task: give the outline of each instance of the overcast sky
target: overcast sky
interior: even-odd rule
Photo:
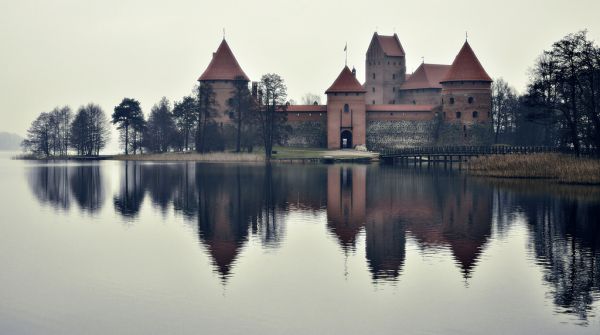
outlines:
[[[99,103],[109,115],[124,96],[133,97],[141,101],[145,114],[163,95],[172,101],[190,93],[198,77],[202,73],[221,40],[225,27],[227,39],[241,66],[252,80],[258,80],[262,74],[274,71],[286,80],[290,97],[298,101],[305,92],[323,93],[344,66],[344,44],[348,42],[348,64],[356,67],[360,80],[364,81],[364,58],[371,36],[376,29],[381,34],[398,34],[406,52],[408,72],[412,72],[425,56],[425,62],[450,64],[462,45],[468,30],[469,41],[484,67],[493,78],[503,77],[520,91],[526,87],[529,69],[538,55],[568,33],[588,28],[590,38],[600,42],[600,0],[492,0],[366,1],[253,0],[249,1],[192,1],[110,0],[94,1],[72,0],[0,0],[0,131],[9,131],[24,135],[29,124],[39,113],[60,105],[69,105],[74,108],[89,102]]]

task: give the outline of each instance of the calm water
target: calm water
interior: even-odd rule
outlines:
[[[587,188],[557,188],[538,183],[486,181],[450,171],[370,165],[324,166],[279,165],[273,166],[182,163],[163,164],[112,162],[86,163],[46,163],[11,161],[5,153],[0,159],[0,334],[135,334],[165,333],[242,334],[328,334],[445,333],[600,334],[600,204],[598,190]]]

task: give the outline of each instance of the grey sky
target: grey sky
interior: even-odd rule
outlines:
[[[408,72],[414,71],[424,55],[426,62],[450,64],[461,46],[468,30],[470,43],[492,78],[503,77],[521,91],[527,85],[527,70],[539,54],[565,34],[588,28],[590,38],[600,41],[600,0],[544,1],[540,0],[468,1],[464,0],[394,1],[310,1],[306,0],[194,1],[105,0],[101,1],[59,0],[50,1],[0,0],[0,121],[0,129],[24,135],[30,122],[40,112],[65,104],[75,108],[88,102],[98,102],[109,115],[124,96],[140,99],[145,114],[163,95],[173,101],[189,93],[222,39],[222,28],[226,29],[227,40],[244,70],[254,81],[267,72],[279,73],[286,81],[290,97],[298,101],[305,92],[323,93],[335,78],[344,64],[343,46],[348,43],[348,64],[356,66],[360,80],[364,81],[364,55],[375,27],[382,35],[397,32],[406,51]]]

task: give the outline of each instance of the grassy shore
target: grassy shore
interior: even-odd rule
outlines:
[[[469,172],[473,175],[505,178],[551,179],[560,183],[573,184],[581,184],[600,185],[600,160],[589,159],[560,154],[542,154],[520,155],[516,154],[514,155],[494,155],[475,158],[469,161]]]
[[[264,162],[264,155],[255,153],[235,153],[219,152],[202,154],[189,152],[190,153],[185,153],[169,152],[171,153],[149,154],[127,155],[116,155],[111,158],[117,160],[144,161],[188,161],[211,162]]]

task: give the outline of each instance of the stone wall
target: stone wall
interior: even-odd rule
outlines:
[[[291,129],[291,130],[287,140],[287,146],[294,147],[326,148],[327,142],[327,128],[326,119],[318,121],[299,121],[287,122]]]
[[[392,149],[408,147],[425,146],[430,146],[435,144],[435,137],[437,126],[437,120],[426,120],[412,121],[404,120],[371,120],[367,122],[367,147],[369,150]]]

